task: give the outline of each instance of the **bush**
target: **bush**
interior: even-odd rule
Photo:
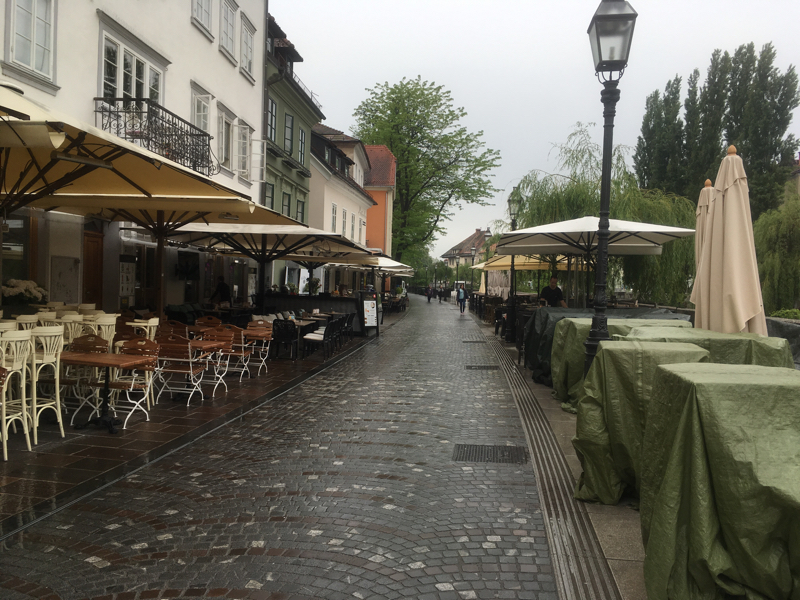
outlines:
[[[779,318],[796,320],[800,320],[800,309],[782,309],[772,313],[770,316],[772,317]]]

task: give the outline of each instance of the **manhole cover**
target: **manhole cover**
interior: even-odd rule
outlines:
[[[454,450],[452,460],[458,462],[501,463],[506,463],[523,464],[527,463],[529,458],[527,448],[523,447],[499,445],[482,445],[456,444]]]
[[[499,365],[465,365],[465,370],[499,370]]]

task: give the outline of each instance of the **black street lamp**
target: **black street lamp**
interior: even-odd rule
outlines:
[[[509,293],[507,302],[505,338],[507,342],[515,342],[516,317],[515,313],[516,297],[515,270],[514,256],[512,253],[511,257],[510,272]],[[515,186],[508,198],[508,208],[511,221],[511,231],[515,231],[517,227],[517,219],[519,211],[519,199],[516,193],[518,188]]]
[[[613,124],[620,93],[617,86],[627,64],[637,13],[626,0],[602,0],[590,24],[588,31],[597,78],[605,85],[601,93],[601,101],[604,106],[604,132],[599,223],[595,281],[594,304],[595,310],[589,335],[586,342],[585,374],[589,370],[601,340],[609,339],[606,313],[606,284],[607,280],[611,167],[613,151]]]
[[[474,271],[472,268],[471,271],[470,295],[474,294]],[[472,266],[474,267],[474,262],[477,250],[475,246],[471,247]],[[473,301],[470,301],[471,306]]]

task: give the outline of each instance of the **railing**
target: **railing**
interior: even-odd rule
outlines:
[[[95,125],[103,130],[115,135],[207,176],[218,172],[218,166],[212,158],[210,142],[212,138],[209,134],[169,111],[157,103],[147,98],[94,98],[95,106]]]
[[[322,107],[321,103],[316,99],[314,94],[302,81],[292,70],[292,76],[295,82],[313,102],[317,108],[321,109]]]

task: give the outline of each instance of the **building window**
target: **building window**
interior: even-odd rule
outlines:
[[[234,125],[233,121],[234,117],[226,112],[221,106],[218,106],[218,157],[220,166],[230,170],[232,169],[231,159],[232,155],[233,131]]]
[[[193,5],[193,17],[204,27],[210,31],[211,27],[211,0],[194,0]]]
[[[304,221],[305,213],[304,215],[305,207],[305,201],[297,199],[296,205],[297,203],[296,212],[296,220],[302,223]]]
[[[233,58],[235,58],[235,31],[236,9],[228,0],[221,1],[221,9],[222,13],[220,27],[220,47],[226,51]]]
[[[210,131],[209,130],[210,106],[211,96],[194,89],[192,91],[192,108],[191,121],[194,126],[206,132]]]
[[[110,98],[123,97],[123,99],[148,98],[156,102],[160,102],[161,76],[161,71],[152,66],[143,58],[110,37],[106,37],[104,43],[103,72],[103,98]]]
[[[364,221],[361,219],[359,219],[358,241],[360,244],[363,243],[363,229]]]
[[[286,216],[290,216],[291,202],[291,195],[285,191],[283,194],[282,213]]]
[[[236,141],[237,147],[237,151],[236,155],[237,161],[237,171],[240,177],[250,180],[250,160],[251,156],[250,152],[251,144],[251,128],[245,123],[240,122],[236,127],[237,133],[237,137]]]
[[[285,128],[284,149],[290,156],[293,151],[293,116],[287,113],[285,116]]]
[[[268,101],[268,119],[267,124],[268,128],[267,133],[268,139],[273,142],[277,141],[276,140],[276,129],[277,107],[275,102],[270,98]]]
[[[325,147],[325,159],[326,163],[330,164],[331,160],[331,151],[330,147]]]
[[[346,237],[347,225],[347,212],[344,208],[342,211],[342,224],[341,235],[345,237]]]
[[[274,185],[269,183],[265,183],[265,205],[266,207],[274,210]]]
[[[331,231],[335,233],[337,229],[337,206],[336,204],[332,204],[332,212]]]
[[[252,77],[253,75],[254,38],[254,31],[243,14],[241,28],[241,53],[240,60],[241,68],[244,72]]]
[[[303,129],[299,129],[298,159],[299,163],[303,165],[305,164],[306,138],[305,132]]]
[[[350,239],[355,239],[355,213],[351,213],[351,226]]]
[[[14,18],[14,35],[13,56],[15,62],[49,78],[52,76],[53,28],[53,0],[17,0]]]

